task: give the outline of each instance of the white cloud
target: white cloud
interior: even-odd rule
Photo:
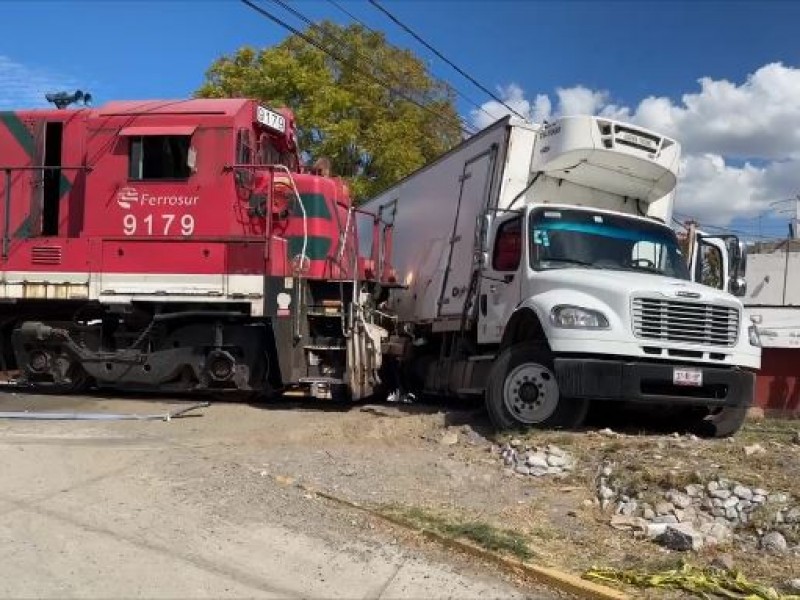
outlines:
[[[535,122],[571,114],[598,114],[617,119],[630,121],[677,139],[683,146],[684,158],[675,211],[698,217],[702,224],[727,225],[736,217],[753,217],[767,210],[770,202],[793,196],[800,191],[800,69],[778,63],[771,63],[761,67],[740,83],[704,77],[698,80],[700,90],[684,93],[677,102],[665,97],[647,97],[634,107],[613,104],[607,91],[590,89],[580,85],[556,89],[554,111],[549,95],[538,93],[532,107],[523,90],[516,83],[501,89],[501,93]],[[500,103],[488,103],[499,117],[508,112]],[[473,111],[475,125],[486,126],[475,117],[481,112]]]
[[[558,88],[556,92],[558,99],[558,113],[562,115],[595,115],[606,104],[606,100],[608,96],[607,92],[601,91],[594,91],[580,85],[569,88]]]
[[[43,69],[28,66],[15,61],[6,56],[0,55],[0,106],[0,110],[43,107],[48,105],[44,97],[44,93],[56,91],[73,91],[77,88],[75,81],[71,78],[55,74]]]
[[[527,118],[531,118],[531,104],[524,96],[522,88],[514,83],[512,83],[503,88],[499,88],[500,97],[504,100],[504,104],[491,100],[483,104],[480,109],[476,109],[472,111],[471,115],[474,125],[480,129],[484,128],[496,121],[516,111]],[[537,103],[542,97],[549,107],[549,98],[545,95],[538,95],[536,101]]]

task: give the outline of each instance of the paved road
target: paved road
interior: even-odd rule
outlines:
[[[162,422],[58,422],[0,421],[0,515],[0,597],[163,598],[298,598],[508,598],[525,596],[509,584],[463,562],[406,547],[388,530],[374,529],[361,514],[353,514],[252,470],[226,455],[226,447],[201,433],[226,406],[214,406],[202,417]],[[19,397],[0,393],[0,411],[30,408],[32,401],[43,410],[97,410],[97,401]],[[165,405],[102,400],[101,410],[151,412]]]

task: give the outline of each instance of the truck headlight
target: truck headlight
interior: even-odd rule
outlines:
[[[558,327],[564,328],[585,329],[605,329],[609,327],[609,323],[605,315],[598,311],[571,305],[560,305],[553,308],[551,312],[551,321]]]
[[[761,343],[760,336],[757,329],[756,325],[751,325],[748,329],[749,342],[753,346],[757,347],[761,347]]]

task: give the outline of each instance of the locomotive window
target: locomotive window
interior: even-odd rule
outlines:
[[[161,136],[156,135],[152,136],[130,137],[129,179],[136,180],[188,179],[191,173],[188,158],[191,136]]]

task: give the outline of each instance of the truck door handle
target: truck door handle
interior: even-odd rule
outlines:
[[[504,283],[508,283],[506,284],[513,282],[514,278],[514,274],[505,274],[503,278]]]
[[[481,294],[480,299],[480,309],[482,316],[486,316],[487,314],[488,304],[487,295],[485,294]]]

